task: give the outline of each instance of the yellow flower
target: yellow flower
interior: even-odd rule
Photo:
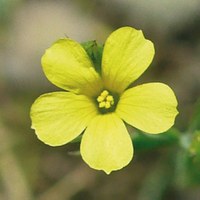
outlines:
[[[144,38],[142,31],[129,27],[123,27],[113,32],[106,41],[103,51],[102,59],[101,74],[96,72],[93,64],[86,52],[80,44],[68,38],[58,40],[46,51],[42,58],[42,64],[44,72],[47,77],[52,83],[66,91],[48,93],[40,96],[33,104],[31,110],[32,127],[35,131],[39,139],[45,143],[52,146],[57,146],[65,144],[71,141],[83,133],[80,149],[81,155],[84,161],[91,167],[98,170],[104,170],[108,175],[111,171],[121,169],[131,161],[134,152],[132,142],[125,125],[123,121],[147,133],[155,134],[163,132],[169,129],[174,123],[175,118],[178,113],[176,108],[177,104],[176,98],[172,90],[166,85],[162,83],[149,83],[130,88],[130,84],[134,81],[147,69],[153,58],[154,54],[154,47],[152,42]]]

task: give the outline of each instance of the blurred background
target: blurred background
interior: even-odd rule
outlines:
[[[195,106],[200,96],[200,0],[194,0],[137,0],[56,0],[0,0],[0,200],[109,200],[196,200],[200,200],[200,189],[199,184],[190,183],[179,173],[182,168],[181,163],[175,170],[172,163],[166,161],[166,157],[173,156],[174,151],[166,147],[158,150],[144,151],[136,151],[134,159],[127,167],[108,176],[103,172],[90,169],[77,154],[80,144],[69,144],[55,148],[45,145],[36,138],[34,131],[30,129],[31,124],[29,114],[31,104],[40,94],[60,90],[48,82],[41,69],[40,59],[46,49],[59,38],[67,36],[80,42],[95,40],[102,44],[112,31],[122,26],[130,26],[143,30],[145,37],[154,42],[156,51],[155,57],[149,69],[139,79],[136,84],[157,81],[166,83],[175,91],[179,104],[179,114],[176,120],[175,127],[183,132],[187,132],[191,120],[196,108]]]

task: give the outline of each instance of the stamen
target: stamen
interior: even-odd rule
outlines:
[[[106,101],[105,104],[105,108],[107,108],[107,109],[111,107],[111,106],[110,102]]]
[[[97,100],[99,103],[103,101],[104,101],[105,98],[102,96],[98,96]]]
[[[111,96],[107,90],[105,90],[102,92],[101,93],[97,98],[97,102],[99,103],[98,107],[99,105],[99,108],[103,108],[108,109],[112,107],[113,104],[114,106],[114,99],[112,95]]]
[[[104,90],[101,94],[101,96],[105,97],[110,93],[106,90]]]
[[[110,102],[114,101],[114,100],[113,96],[109,95],[106,97],[106,100]]]
[[[102,108],[106,106],[106,102],[104,101],[99,103],[99,107]]]

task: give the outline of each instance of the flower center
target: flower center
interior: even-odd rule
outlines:
[[[114,99],[112,95],[111,96],[107,90],[103,90],[103,92],[101,92],[101,93],[97,98],[97,100],[99,108],[103,108],[107,109],[111,108],[114,104]]]
[[[104,114],[104,113],[113,112],[115,109],[119,98],[117,94],[113,94],[107,90],[103,90],[100,94],[96,99],[96,100],[98,107],[99,111]]]

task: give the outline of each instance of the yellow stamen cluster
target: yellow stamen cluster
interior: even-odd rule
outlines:
[[[104,108],[108,109],[111,108],[111,107],[114,103],[114,99],[112,95],[111,96],[107,90],[105,90],[97,97],[97,101],[99,104],[99,108]]]

